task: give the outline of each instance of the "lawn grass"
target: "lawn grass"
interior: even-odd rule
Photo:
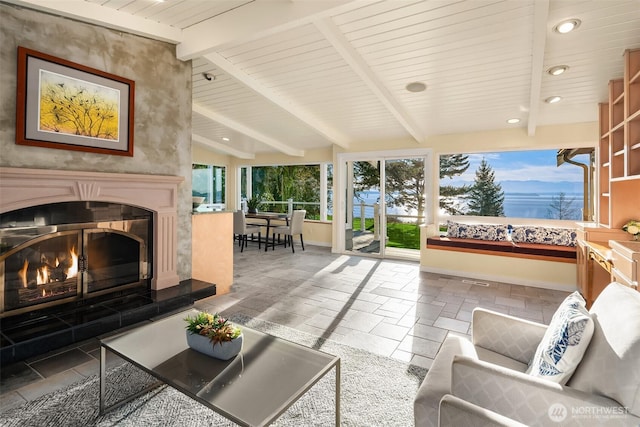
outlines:
[[[386,245],[388,247],[412,249],[420,249],[420,230],[419,226],[415,224],[395,222],[389,222],[387,225],[387,233],[388,239]],[[372,218],[367,218],[365,221],[365,228],[368,230],[373,231],[374,223]],[[360,218],[353,218],[353,231],[360,230],[361,221]]]

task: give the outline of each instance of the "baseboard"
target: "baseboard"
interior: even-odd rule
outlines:
[[[305,245],[319,246],[322,247],[330,247],[332,246],[331,243],[327,242],[321,242],[311,241],[307,241],[305,238]]]
[[[572,292],[577,290],[577,286],[572,286],[558,283],[538,281],[524,279],[520,279],[509,276],[503,276],[478,273],[463,271],[442,269],[428,266],[420,266],[421,271],[451,276],[462,277],[506,283],[539,288],[568,292]]]

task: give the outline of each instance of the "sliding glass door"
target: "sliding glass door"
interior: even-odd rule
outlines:
[[[343,163],[344,219],[344,252],[383,257],[387,254],[392,256],[413,258],[419,255],[419,244],[420,240],[419,225],[425,221],[426,193],[425,183],[426,169],[426,155],[412,157],[402,157],[354,158]]]
[[[390,256],[399,257],[414,257],[419,256],[420,244],[420,224],[425,222],[426,193],[425,188],[425,157],[415,157],[412,158],[388,159],[384,161],[385,209],[383,218],[385,222],[384,227],[386,231],[385,248],[385,253]]]
[[[377,160],[367,160],[346,162],[346,168],[347,172],[345,185],[346,191],[345,246],[345,251],[376,255],[381,255],[382,247],[380,240],[384,199],[381,183],[381,162]]]

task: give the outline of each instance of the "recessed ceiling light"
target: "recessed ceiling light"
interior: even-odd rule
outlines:
[[[518,118],[511,118],[506,121],[509,124],[516,124],[520,122],[520,119]]]
[[[561,75],[569,69],[569,66],[565,65],[558,65],[560,66],[555,66],[548,69],[547,72],[549,74],[555,76]]]
[[[559,96],[552,96],[545,99],[545,102],[549,104],[553,104],[561,101],[563,99]]]
[[[570,19],[563,21],[556,25],[554,28],[555,31],[561,34],[565,34],[570,32],[576,29],[580,26],[581,22],[579,19]]]
[[[422,82],[412,82],[408,84],[405,87],[407,91],[414,92],[421,92],[426,90],[426,84]]]
[[[231,140],[227,137],[223,137],[222,140],[226,142],[230,141]]]

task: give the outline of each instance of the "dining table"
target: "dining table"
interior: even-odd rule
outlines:
[[[271,221],[277,220],[280,221],[285,221],[287,226],[289,222],[289,217],[287,213],[267,212],[260,212],[256,213],[246,213],[245,216],[246,219],[256,219],[263,220],[266,228],[265,239],[265,252],[268,248],[269,238],[269,233],[271,226]],[[252,225],[262,225],[264,224],[253,223],[252,221]],[[275,235],[274,237],[274,241],[272,246],[275,248]]]

